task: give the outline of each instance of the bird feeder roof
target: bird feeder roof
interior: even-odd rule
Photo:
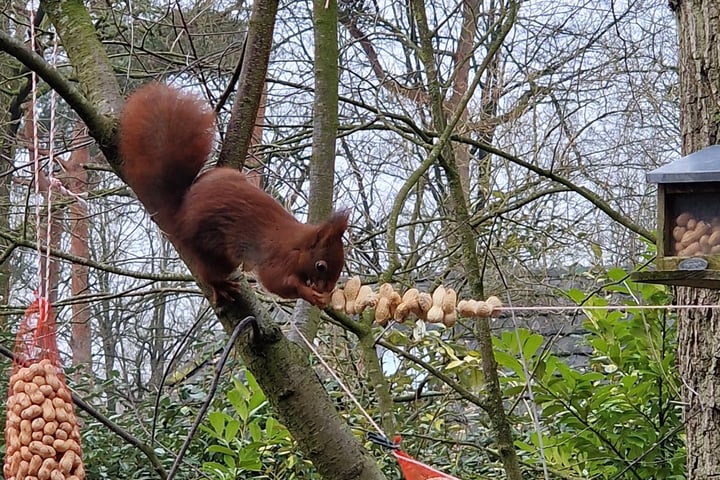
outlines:
[[[720,182],[720,145],[713,145],[669,163],[646,174],[647,183],[683,183],[706,182]]]

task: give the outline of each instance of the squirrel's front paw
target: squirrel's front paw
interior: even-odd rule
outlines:
[[[311,290],[310,294],[310,298],[305,298],[306,301],[317,307],[322,309],[328,304],[330,299],[330,295],[326,293],[319,292],[315,290]]]

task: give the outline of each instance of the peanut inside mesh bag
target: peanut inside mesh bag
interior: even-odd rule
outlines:
[[[59,365],[59,357],[55,335],[55,322],[48,308],[39,299],[28,309],[18,332],[15,349],[16,361],[9,383],[5,436],[6,442],[6,454],[3,472],[6,480],[85,480],[85,473],[82,458],[79,427],[70,391],[65,383],[63,372]]]

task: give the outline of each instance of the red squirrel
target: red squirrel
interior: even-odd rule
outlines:
[[[336,213],[322,225],[312,225],[299,222],[268,194],[248,181],[245,175],[236,169],[220,167],[210,169],[197,176],[211,152],[214,136],[215,114],[204,101],[163,84],[151,83],[134,92],[127,101],[120,118],[119,137],[119,153],[123,160],[121,174],[163,232],[183,252],[199,280],[212,288],[214,303],[221,299],[231,299],[238,286],[230,277],[241,264],[246,271],[254,271],[258,279],[267,290],[284,298],[301,298],[321,308],[327,304],[344,264],[342,237],[348,225],[348,211]]]

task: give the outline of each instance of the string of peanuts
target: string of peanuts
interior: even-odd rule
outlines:
[[[486,301],[470,299],[457,301],[457,292],[453,289],[439,285],[432,293],[421,292],[416,288],[407,289],[402,295],[388,283],[382,284],[375,293],[369,285],[362,285],[359,276],[354,276],[348,280],[343,288],[337,288],[332,294],[331,305],[334,310],[344,312],[349,315],[359,315],[367,308],[374,308],[374,321],[384,327],[391,318],[400,324],[412,315],[430,323],[441,323],[450,328],[456,323],[458,314],[462,317],[483,317],[498,316],[501,312],[503,304],[497,296],[489,296]]]

